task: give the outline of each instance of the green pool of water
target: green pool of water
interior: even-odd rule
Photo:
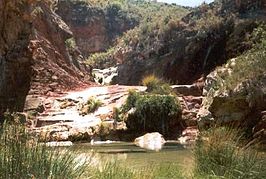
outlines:
[[[192,155],[192,151],[183,147],[179,144],[175,143],[166,143],[162,150],[158,152],[146,150],[138,147],[132,143],[118,142],[120,143],[103,144],[91,145],[86,143],[84,144],[75,144],[73,148],[79,152],[79,153],[91,155],[93,152],[99,161],[103,162],[108,161],[117,161],[121,164],[131,168],[139,168],[146,167],[150,165],[154,165],[153,166],[161,164],[174,163],[179,165],[186,170],[191,169],[193,162]]]

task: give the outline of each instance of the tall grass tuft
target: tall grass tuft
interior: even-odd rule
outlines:
[[[151,93],[158,94],[165,94],[167,95],[172,93],[172,89],[169,84],[158,78],[154,75],[148,75],[150,76],[146,76],[142,81],[142,84],[147,87],[147,90],[146,91]]]
[[[244,149],[241,145],[241,139],[238,131],[223,127],[212,129],[204,134],[203,133],[201,138],[196,145],[194,153],[195,161],[195,174],[196,178],[232,178],[255,179],[264,178],[266,175],[266,171],[265,160],[259,158],[257,152],[250,149]]]
[[[185,178],[182,173],[179,166],[175,164],[162,164],[158,166],[154,166],[152,165],[148,167],[145,167],[141,169],[136,169],[122,166],[117,161],[115,162],[106,162],[103,166],[96,169],[92,172],[93,174],[93,178],[98,179],[181,179]]]
[[[30,137],[23,126],[19,124],[11,124],[6,122],[2,126],[0,130],[0,178],[11,179],[21,179],[36,178],[40,179],[65,178],[79,178],[84,172],[86,168],[85,162],[80,162],[76,160],[76,156],[66,151],[62,152],[38,143],[35,139]]]
[[[88,110],[87,112],[90,113],[92,113],[96,111],[99,107],[101,107],[103,103],[99,100],[93,97],[91,97],[87,100]]]

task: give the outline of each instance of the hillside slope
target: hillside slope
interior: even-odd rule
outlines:
[[[191,84],[202,76],[209,74],[215,67],[223,64],[229,59],[235,57],[251,48],[250,44],[248,43],[251,32],[263,21],[265,21],[265,6],[263,1],[259,0],[253,1],[244,0],[242,1],[218,1],[209,5],[204,4],[197,8],[193,9],[190,13],[183,17],[181,16],[173,18],[175,12],[181,12],[175,8],[169,15],[164,16],[164,6],[172,8],[175,5],[157,5],[160,7],[158,12],[164,18],[155,18],[149,17],[137,27],[129,31],[119,39],[117,44],[111,51],[106,54],[98,55],[92,60],[97,61],[101,61],[105,58],[106,61],[113,60],[120,63],[118,71],[118,77],[114,83],[125,84],[138,84],[145,75],[154,74],[176,84]]]

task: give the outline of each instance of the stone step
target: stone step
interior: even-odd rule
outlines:
[[[171,86],[173,90],[177,95],[192,96],[202,96],[202,90],[199,86],[195,85],[174,85],[172,86]]]
[[[55,120],[57,119],[53,120],[49,120],[41,119],[37,119],[36,124],[35,122],[35,127],[40,127],[47,126],[59,123],[66,122],[73,122],[73,120]]]

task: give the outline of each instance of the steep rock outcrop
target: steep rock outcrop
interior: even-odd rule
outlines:
[[[74,37],[76,41],[77,45],[85,56],[89,56],[91,53],[100,52],[107,50],[114,42],[117,37],[121,35],[126,31],[136,26],[138,22],[133,18],[129,18],[118,6],[114,5],[110,5],[104,8],[90,6],[87,2],[79,1],[59,0],[57,12],[70,27],[73,32]]]
[[[30,82],[32,75],[32,70],[31,66],[33,62],[32,58],[32,54],[28,47],[30,40],[30,35],[32,32],[32,27],[29,21],[30,7],[27,1],[22,1],[22,3],[16,1],[0,0],[0,12],[1,16],[0,27],[0,122],[1,120],[1,114],[7,109],[12,110],[19,110],[23,109],[24,101],[28,92],[30,88]]]
[[[71,89],[85,85],[84,80],[87,75],[87,71],[84,65],[82,65],[82,56],[78,53],[70,52],[65,45],[65,40],[72,37],[72,33],[67,26],[57,14],[51,9],[52,1],[38,1],[26,0],[20,1],[16,0],[12,1],[4,0],[0,0],[0,7],[1,20],[0,25],[0,111],[0,119],[2,113],[7,110],[12,111],[22,111],[24,106],[25,101],[27,94],[41,95],[45,94],[49,95],[50,92],[59,92]]]
[[[122,63],[118,70],[118,77],[116,83],[123,84],[138,84],[145,75],[152,74],[163,77],[174,83],[185,84],[191,84],[202,76],[210,73],[215,67],[224,63],[229,59],[237,56],[252,47],[246,41],[253,29],[257,27],[256,20],[260,19],[264,20],[265,14],[265,7],[256,1],[249,1],[249,6],[245,8],[238,7],[234,1],[229,1],[222,4],[218,3],[213,3],[209,5],[204,5],[194,10],[180,21],[171,25],[167,31],[152,42],[149,48],[141,47],[139,42],[129,42],[128,48],[121,48],[115,55]]]
[[[247,134],[251,136],[257,140],[258,137],[260,141],[266,143],[265,139],[266,135],[265,120],[266,100],[266,77],[265,73],[252,79],[247,79],[244,81],[239,81],[238,85],[234,88],[230,90],[227,86],[228,81],[228,77],[234,73],[234,67],[237,62],[236,59],[232,59],[223,67],[216,69],[215,71],[208,75],[205,83],[204,92],[205,97],[204,98],[202,107],[197,115],[198,119],[198,123],[200,128],[207,128],[213,125],[226,125],[239,127],[246,130]]]
[[[66,47],[66,40],[74,36],[68,25],[45,3],[38,3],[38,7],[42,9],[42,13],[39,13],[36,17],[33,22],[34,33],[32,34],[32,38],[30,46],[33,54],[34,63],[33,67],[34,71],[34,76],[32,79],[32,89],[31,94],[46,94],[50,92],[59,92],[63,90],[67,90],[82,86],[82,80],[87,77],[88,77],[86,68],[82,61],[84,59],[79,51],[78,53],[78,49],[70,49]],[[72,53],[76,51],[76,53]]]

